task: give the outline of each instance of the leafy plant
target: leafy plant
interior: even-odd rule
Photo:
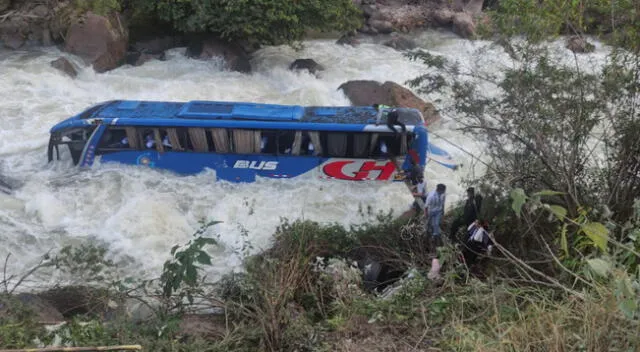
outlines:
[[[212,238],[202,237],[209,227],[221,222],[218,221],[211,221],[202,225],[193,235],[194,239],[190,240],[182,249],[180,245],[175,245],[171,250],[172,259],[165,262],[160,280],[163,295],[167,299],[171,298],[176,292],[180,298],[186,297],[191,304],[194,300],[194,292],[198,289],[200,265],[211,265],[211,258],[207,252],[202,249],[207,245],[216,245],[217,241]]]

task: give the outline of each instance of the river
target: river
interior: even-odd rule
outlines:
[[[222,100],[311,105],[350,105],[337,86],[349,80],[364,79],[402,83],[425,72],[425,68],[391,48],[371,42],[355,47],[334,45],[335,40],[318,39],[305,42],[305,48],[299,53],[286,46],[265,48],[254,54],[252,75],[222,71],[220,62],[191,60],[183,56],[184,48],[169,50],[166,61],[151,61],[139,67],[124,66],[104,74],[98,74],[69,56],[81,69],[77,78],[72,79],[50,67],[49,62],[64,54],[54,48],[13,52],[0,50],[0,174],[20,183],[13,197],[0,197],[0,261],[10,253],[7,274],[19,274],[38,261],[43,254],[69,244],[90,242],[108,246],[110,256],[126,273],[149,277],[157,276],[173,245],[188,241],[202,219],[223,221],[212,229],[224,247],[212,252],[214,262],[208,273],[215,276],[240,268],[241,256],[237,253],[244,231],[255,252],[266,247],[281,217],[347,224],[369,221],[370,217],[360,215],[358,209],[371,206],[374,212],[393,210],[398,215],[407,209],[412,200],[402,184],[378,184],[320,181],[262,180],[253,184],[212,183],[211,174],[184,177],[130,166],[112,166],[80,172],[63,163],[47,164],[46,151],[49,127],[97,102],[114,99],[187,100]],[[430,190],[439,182],[447,185],[448,203],[452,204],[464,197],[463,179],[479,172],[470,156],[450,143],[476,153],[481,152],[481,144],[456,131],[455,116],[444,115],[444,120],[432,129],[432,141],[450,152],[464,167],[454,172],[431,162],[426,172]],[[489,47],[488,42],[463,40],[449,33],[430,31],[414,36],[421,48],[459,61],[464,67],[481,65],[491,71],[510,62],[503,50]],[[288,71],[288,66],[295,58],[312,58],[326,67],[319,78],[306,73]],[[448,96],[422,96],[440,107],[452,104]],[[47,275],[36,278],[37,285],[45,285],[61,278]],[[563,51],[568,61],[572,58],[569,51]]]

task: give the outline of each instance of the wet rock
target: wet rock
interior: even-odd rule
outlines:
[[[310,74],[315,74],[319,71],[326,70],[323,66],[312,59],[296,59],[289,67],[290,70],[307,70]]]
[[[69,60],[63,57],[61,57],[51,62],[50,63],[51,66],[68,75],[74,79],[77,75],[77,71]]]
[[[189,57],[203,60],[210,59],[214,57],[221,57],[224,59],[226,68],[230,70],[248,73],[251,72],[251,67],[248,54],[242,47],[237,44],[227,42],[217,38],[195,38],[189,45],[186,51],[185,55]]]
[[[464,38],[473,38],[476,32],[476,28],[474,20],[471,15],[465,12],[459,12],[454,14],[453,19],[453,31],[460,36]]]
[[[336,41],[336,44],[343,45],[349,45],[355,47],[359,45],[360,45],[360,41],[353,35],[349,34],[345,34],[340,38]]]
[[[46,300],[41,298],[36,295],[27,293],[22,293],[15,296],[7,296],[0,297],[0,318],[12,316],[17,317],[26,314],[31,317],[36,321],[43,324],[57,324],[64,321],[63,315],[52,305]]]
[[[441,116],[433,104],[426,102],[418,97],[410,90],[394,82],[388,81],[383,84],[376,81],[361,80],[349,81],[342,84],[338,89],[343,91],[353,105],[360,106],[370,106],[377,103],[392,106],[411,108],[415,108],[421,112],[426,122],[430,124],[440,120]]]
[[[578,36],[572,36],[567,40],[566,47],[568,49],[575,53],[590,53],[595,51],[595,46],[587,41],[585,38]]]
[[[393,30],[393,25],[390,21],[382,20],[370,20],[369,22],[368,20],[369,26],[370,28],[378,33],[385,34],[391,33]]]
[[[164,52],[169,49],[185,46],[188,44],[185,38],[181,36],[165,36],[163,37],[153,38],[151,39],[139,41],[131,45],[133,51],[142,53],[155,54],[159,54]]]
[[[400,51],[407,50],[411,50],[417,47],[417,44],[412,40],[405,37],[397,36],[389,40],[384,43],[385,46],[388,46]]]
[[[88,12],[85,16],[70,26],[66,38],[65,47],[65,51],[79,56],[87,62],[91,64],[96,72],[102,73],[116,68],[121,65],[124,61],[127,50],[128,32],[119,15],[108,18]]]
[[[128,52],[125,60],[127,64],[134,66],[140,66],[149,61],[154,60],[158,60],[162,61],[166,60],[165,54],[162,50],[162,52],[155,54],[144,52]]]

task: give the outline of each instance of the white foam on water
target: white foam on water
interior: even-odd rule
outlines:
[[[33,52],[0,52],[0,148],[0,172],[23,182],[23,186],[15,192],[12,205],[3,201],[0,210],[0,258],[11,252],[10,270],[17,273],[34,264],[46,251],[86,240],[108,245],[111,256],[133,274],[157,276],[173,245],[187,242],[202,219],[223,221],[213,228],[226,250],[215,252],[211,274],[217,275],[239,267],[241,258],[233,252],[239,247],[243,227],[255,250],[266,248],[281,217],[347,224],[365,221],[358,213],[359,207],[371,206],[375,212],[393,209],[397,215],[407,210],[412,199],[402,184],[374,184],[317,180],[261,180],[252,184],[213,183],[213,172],[187,177],[132,166],[104,165],[91,170],[79,172],[66,163],[47,164],[46,150],[49,127],[97,102],[115,99],[141,99],[174,101],[219,100],[308,105],[349,105],[349,100],[336,88],[348,80],[362,79],[403,83],[425,72],[425,67],[386,46],[366,42],[357,48],[336,45],[333,40],[306,41],[304,50],[297,52],[286,46],[265,48],[254,55],[252,74],[222,71],[220,61],[199,61],[185,58],[183,48],[169,50],[167,61],[151,61],[139,67],[125,66],[103,74],[97,74],[74,58],[55,49],[40,50]],[[465,195],[460,179],[473,173],[471,156],[445,142],[449,141],[477,154],[482,145],[456,131],[452,116],[445,115],[445,121],[434,128],[431,140],[448,151],[466,166],[456,173],[432,162],[425,173],[431,189],[439,182],[448,186],[448,201],[451,205]],[[415,38],[422,47],[468,65],[479,64],[490,70],[494,62],[508,65],[509,59],[501,49],[490,49],[480,58],[473,52],[488,42],[471,42],[437,32],[427,32]],[[295,58],[312,58],[327,68],[316,77],[306,72],[293,72],[287,68]],[[82,67],[77,78],[73,79],[52,68],[48,63],[61,55],[69,58]],[[451,97],[434,95],[423,97],[428,100],[441,99],[443,105],[451,104]]]

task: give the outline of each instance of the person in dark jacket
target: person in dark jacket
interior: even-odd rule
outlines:
[[[475,194],[475,190],[472,186],[467,189],[467,198],[464,207],[462,215],[454,220],[452,224],[450,232],[449,237],[452,243],[458,242],[457,235],[458,230],[462,227],[469,227],[476,219],[477,221],[479,215],[482,201],[482,197],[478,194]]]
[[[489,230],[488,222],[485,220],[475,220],[467,229],[467,237],[465,243],[464,241],[462,252],[464,260],[468,267],[470,267],[476,263],[478,256],[483,255],[491,254],[494,244],[490,237],[488,232]]]

